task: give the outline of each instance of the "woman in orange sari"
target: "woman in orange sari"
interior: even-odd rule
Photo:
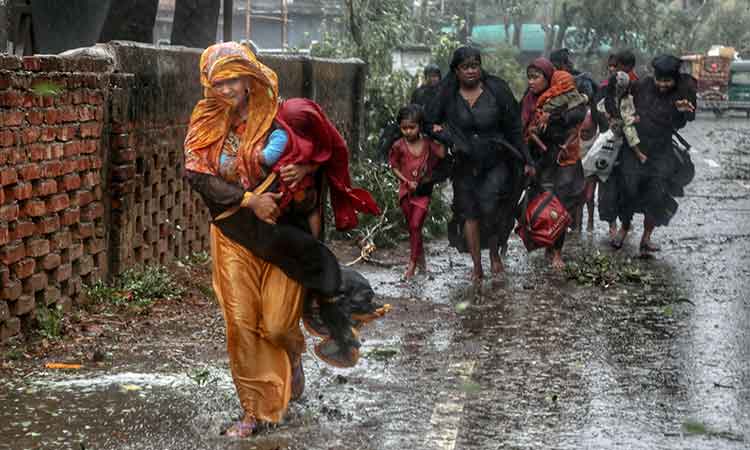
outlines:
[[[200,58],[200,75],[205,96],[194,109],[185,143],[186,176],[192,188],[201,194],[211,213],[211,250],[213,265],[213,286],[225,320],[230,367],[244,413],[244,417],[225,432],[228,436],[245,437],[254,433],[259,422],[281,422],[290,400],[301,395],[304,385],[301,358],[305,345],[299,322],[308,289],[320,298],[336,299],[325,302],[336,313],[336,303],[352,291],[352,286],[342,282],[342,274],[335,257],[323,244],[311,235],[300,215],[309,215],[316,207],[312,172],[330,161],[320,157],[319,144],[299,138],[278,115],[278,86],[276,74],[261,63],[249,49],[237,43],[229,42],[208,47]],[[332,342],[338,336],[350,346],[332,345],[339,353],[329,351],[333,364],[350,365],[356,363],[356,331],[351,330],[352,320],[339,314],[339,330],[329,325],[324,330]],[[367,193],[352,189],[344,182],[343,188],[359,194],[351,212],[369,208],[368,212],[378,213],[377,207]],[[372,304],[363,308],[365,320],[374,318]],[[335,169],[330,169],[329,178],[336,175]]]

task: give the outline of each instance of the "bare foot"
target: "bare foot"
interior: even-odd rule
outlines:
[[[413,260],[412,262],[410,262],[405,273],[404,274],[404,280],[408,280],[414,277],[416,269],[416,264]]]
[[[618,229],[616,224],[615,223],[611,223],[609,229],[609,236],[610,240],[613,240],[615,238]]]
[[[621,226],[614,238],[610,241],[610,244],[613,248],[618,249],[622,248],[624,242],[627,237],[629,230],[623,226]]]
[[[493,258],[491,258],[491,271],[493,275],[497,275],[503,273],[504,273],[504,266],[502,260],[498,258],[497,259]]]
[[[474,282],[478,282],[482,280],[484,276],[482,268],[480,267],[481,268],[476,268],[472,270],[471,275],[471,280]]]
[[[224,434],[229,437],[244,438],[249,437],[255,433],[258,427],[256,419],[252,416],[246,415],[242,420],[237,422],[231,426],[226,430]]]
[[[560,270],[564,269],[565,265],[565,264],[562,258],[561,253],[560,251],[553,251],[551,264],[553,269],[560,271]]]
[[[417,267],[420,273],[427,273],[426,259],[425,258],[424,254],[422,254],[419,258],[417,262]]]
[[[589,217],[587,225],[587,232],[593,232],[594,230],[594,222],[593,217]]]

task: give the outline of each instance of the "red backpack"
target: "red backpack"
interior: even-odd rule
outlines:
[[[527,250],[531,251],[541,247],[551,247],[560,237],[565,230],[572,222],[571,216],[555,194],[548,191],[542,191],[528,201],[529,190],[524,196],[519,222],[515,230],[522,240]]]

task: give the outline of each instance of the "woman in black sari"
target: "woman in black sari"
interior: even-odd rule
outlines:
[[[689,75],[680,73],[681,59],[671,55],[663,55],[653,59],[654,76],[643,79],[635,86],[634,100],[639,119],[636,128],[641,141],[641,147],[647,158],[643,163],[630,151],[620,152],[621,163],[618,173],[621,196],[622,200],[619,213],[622,225],[615,240],[622,243],[629,232],[634,213],[644,213],[644,231],[640,241],[640,252],[645,255],[661,249],[650,240],[655,227],[668,225],[678,206],[674,196],[682,196],[682,186],[675,182],[675,176],[679,170],[679,159],[675,152],[672,140],[673,134],[695,118],[696,91],[694,79]]]
[[[505,245],[514,224],[514,207],[520,195],[523,173],[532,173],[531,159],[528,155],[523,140],[519,105],[506,82],[483,71],[481,67],[481,54],[477,48],[461,47],[454,52],[450,67],[451,71],[441,83],[438,96],[427,107],[426,122],[431,125],[436,138],[452,146],[455,160],[452,172],[453,190],[453,233],[451,244],[471,254],[473,265],[472,280],[482,279],[481,247],[489,248],[492,274],[504,272],[499,247]]]

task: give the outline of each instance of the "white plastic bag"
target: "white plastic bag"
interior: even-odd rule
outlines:
[[[612,131],[608,131],[601,133],[583,158],[582,164],[585,177],[597,176],[603,183],[607,180],[617,159],[622,143],[622,138],[616,137]]]

